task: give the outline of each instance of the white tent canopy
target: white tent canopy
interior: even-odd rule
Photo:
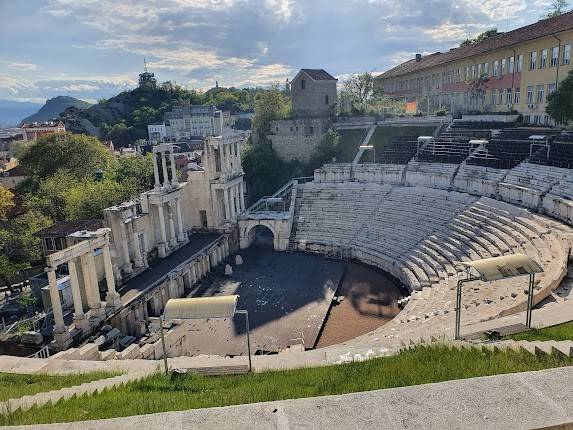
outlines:
[[[168,320],[173,319],[196,319],[219,318],[229,318],[234,316],[239,295],[230,295],[227,296],[191,298],[173,299],[168,300],[164,310],[164,319]]]

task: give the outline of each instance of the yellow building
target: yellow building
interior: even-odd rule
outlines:
[[[375,78],[375,91],[390,97],[416,103],[418,111],[431,113],[443,109],[455,114],[477,111],[482,112],[501,112],[514,110],[524,115],[525,122],[550,125],[551,121],[545,112],[546,96],[553,92],[572,69],[571,54],[573,42],[573,11],[545,20],[506,33],[502,33],[479,43],[452,49],[445,53],[439,52],[425,56],[420,55],[385,72]]]

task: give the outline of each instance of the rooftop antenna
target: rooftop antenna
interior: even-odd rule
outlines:
[[[144,72],[148,73],[146,72],[148,72],[146,59],[144,56]]]

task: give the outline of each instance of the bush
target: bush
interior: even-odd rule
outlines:
[[[446,112],[445,110],[440,110],[436,112],[436,116],[439,117],[445,117],[447,113]]]

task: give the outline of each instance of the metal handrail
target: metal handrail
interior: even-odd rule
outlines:
[[[264,204],[267,199],[279,197],[294,185],[295,181],[298,183],[302,183],[311,182],[315,178],[312,176],[308,176],[306,177],[302,177],[294,178],[290,180],[284,185],[280,189],[270,196],[263,196],[247,209],[245,212],[256,212],[259,207]]]

